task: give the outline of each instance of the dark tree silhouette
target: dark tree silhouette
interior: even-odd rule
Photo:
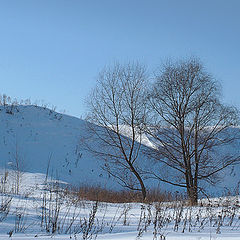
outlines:
[[[134,190],[141,191],[143,200],[146,198],[146,190],[142,173],[139,153],[141,148],[141,144],[143,131],[142,127],[146,116],[146,105],[143,101],[146,87],[147,76],[145,67],[138,64],[129,64],[125,65],[115,64],[112,68],[104,69],[99,75],[97,85],[93,91],[88,101],[89,111],[87,119],[90,123],[88,127],[89,133],[89,138],[83,140],[86,147],[99,158],[105,161],[101,166],[123,186],[129,189]],[[87,144],[91,141],[96,144]]]
[[[186,188],[191,204],[193,205],[197,204],[198,194],[200,189],[199,182],[204,180],[211,183],[215,182],[218,173],[227,167],[239,162],[239,155],[232,153],[227,155],[223,152],[219,153],[220,146],[226,145],[234,141],[237,137],[230,128],[236,126],[238,122],[238,113],[235,108],[223,105],[220,100],[220,89],[219,85],[215,80],[204,68],[198,59],[190,59],[185,61],[169,62],[162,67],[160,72],[156,75],[154,84],[148,96],[149,104],[152,113],[151,122],[146,124],[148,132],[154,140],[156,148],[147,152],[148,154],[159,162],[161,166],[165,168],[165,175],[161,174],[162,169],[157,172],[151,172],[155,177],[164,182],[177,186]]]

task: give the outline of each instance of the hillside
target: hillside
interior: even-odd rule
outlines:
[[[13,108],[1,106],[0,111],[0,167],[3,169],[14,169],[18,168],[20,171],[34,173],[46,173],[49,165],[48,175],[61,180],[62,181],[76,185],[82,184],[95,185],[100,185],[108,188],[121,189],[119,185],[101,169],[101,162],[94,157],[88,152],[81,147],[80,137],[87,136],[86,123],[85,121],[77,118],[55,112],[49,109],[36,106],[18,106]],[[239,166],[232,167],[223,173],[223,180],[213,192],[231,191],[236,186],[240,179],[239,172]],[[239,151],[240,141],[236,145],[224,149],[224,151]],[[160,187],[164,190],[171,190],[171,186],[161,184]],[[146,184],[148,185],[159,184],[149,180]],[[149,145],[148,139],[144,142]],[[233,131],[239,131],[238,128]]]
[[[79,184],[100,185],[108,187],[114,184],[100,168],[99,163],[88,153],[80,149],[79,140],[86,132],[85,123],[83,120],[54,112],[48,109],[35,106],[17,106],[11,111],[7,108],[1,107],[0,116],[0,168],[15,169],[17,160],[20,171],[35,173],[46,173],[49,164],[48,176],[58,178],[63,181],[74,184]]]

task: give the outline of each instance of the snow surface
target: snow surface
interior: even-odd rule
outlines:
[[[46,108],[35,106],[20,106],[11,109],[11,106],[0,106],[0,168],[13,170],[17,168],[23,172],[38,173],[46,174],[48,168],[48,177],[53,177],[68,183],[76,185],[92,185],[115,189],[122,189],[106,172],[101,169],[102,162],[93,156],[83,148],[80,139],[88,135],[86,121],[73,117],[55,112]],[[237,187],[240,180],[240,166],[234,166],[223,172],[223,181],[214,188],[215,192],[231,192]],[[180,190],[168,185],[151,180],[146,181],[146,186],[158,186],[163,190]],[[223,151],[236,151],[240,152],[240,140],[234,145],[226,147]],[[145,135],[142,142],[147,146],[151,146],[151,143]],[[123,127],[122,132],[129,136],[128,129]],[[145,155],[140,158],[146,160]],[[240,129],[234,129],[234,131],[240,131]],[[15,165],[18,161],[18,167]],[[209,190],[214,189],[209,187]]]
[[[88,237],[84,238],[82,227],[85,219],[88,224],[92,212],[97,203],[84,200],[76,202],[70,195],[66,196],[59,189],[54,191],[50,182],[46,185],[46,177],[42,174],[35,175],[30,173],[25,173],[25,179],[24,186],[21,186],[20,191],[18,195],[5,192],[0,194],[0,239],[26,240],[41,239],[57,239],[61,240],[72,239],[83,240],[81,239],[130,240],[149,240],[153,239],[154,227],[153,227],[156,214],[156,208],[160,210],[157,223],[159,224],[157,239],[161,239],[160,236],[164,236],[166,240],[201,240],[210,239],[225,240],[240,239],[240,196],[209,199],[203,199],[198,202],[201,207],[190,207],[179,202],[157,204],[157,203],[148,204],[134,203],[119,204],[103,203],[98,203],[93,228],[89,230]],[[58,227],[56,233],[51,233],[51,226],[50,232],[46,232],[46,226],[45,219],[42,223],[43,210],[46,210],[47,222],[50,218],[54,222],[56,214],[56,208],[58,212]],[[10,199],[9,210],[7,216],[3,219],[4,213],[2,206]],[[36,180],[39,182],[39,186],[34,186]],[[48,200],[45,204],[43,200],[44,196]],[[140,231],[142,231],[141,237],[137,237]],[[8,180],[13,184],[14,178]],[[50,193],[47,189],[53,190]]]
[[[14,109],[13,114],[7,114],[4,107],[0,107],[0,167],[8,169],[16,169],[16,158],[19,162],[19,169],[24,172],[39,173],[46,174],[49,165],[48,175],[76,185],[88,183],[90,185],[100,185],[108,187],[113,186],[117,186],[100,167],[100,163],[87,152],[82,149],[79,141],[80,137],[86,135],[86,124],[83,120],[54,112],[48,109],[35,106],[18,106]]]
[[[123,189],[110,175],[103,171],[101,167],[104,163],[101,159],[98,159],[83,147],[81,139],[88,136],[87,125],[86,121],[67,115],[58,113],[46,108],[35,106],[23,106],[19,105],[11,109],[11,106],[0,106],[0,168],[14,170],[17,168],[23,172],[38,173],[46,174],[47,171],[49,176],[74,185],[80,185],[99,186],[110,189]],[[145,182],[147,186],[159,185],[157,181],[149,180]],[[169,190],[174,189],[170,186],[165,186],[163,183],[161,186],[163,190]],[[148,145],[150,144],[145,136],[144,143]],[[146,159],[145,155],[140,158]],[[15,165],[18,161],[18,167]],[[94,142],[90,144],[98,144]]]
[[[83,240],[83,232],[78,231],[84,220],[89,221],[90,214],[96,203],[83,200],[75,203],[74,198],[67,197],[60,190],[56,191],[54,187],[70,183],[77,185],[81,184],[100,185],[109,188],[120,189],[119,185],[100,168],[101,162],[93,157],[90,153],[81,148],[80,138],[87,134],[85,121],[77,118],[57,113],[48,109],[35,106],[19,106],[10,111],[5,107],[0,107],[0,182],[0,240],[13,239],[25,240],[30,239],[56,239],[63,240],[70,239]],[[223,240],[240,239],[240,220],[239,197],[211,199],[210,206],[207,199],[202,200],[203,207],[190,208],[186,206],[171,206],[167,203],[161,205],[160,219],[165,221],[162,227],[158,229],[158,239],[161,233],[168,240],[179,239],[196,240],[214,239]],[[92,234],[92,238],[111,240],[130,239],[139,239],[148,240],[153,239],[153,218],[156,211],[155,204],[147,205],[136,203],[122,204],[98,203],[96,217]],[[233,186],[237,186],[240,179],[238,165],[224,173],[223,181],[217,186],[217,190],[233,191]],[[42,213],[45,211],[52,216],[51,220],[54,219],[54,208],[58,200],[60,227],[54,235],[46,231],[46,223],[41,224]],[[239,150],[239,143],[223,151],[230,151]],[[180,214],[178,230],[174,229],[177,214]],[[148,221],[148,217],[151,218],[151,223],[144,232],[144,227]],[[9,202],[9,212],[2,208]],[[145,136],[144,143],[149,146],[149,140]],[[143,230],[142,236],[137,238],[139,230]],[[44,206],[44,199],[48,200]],[[142,215],[142,222],[138,221]],[[67,230],[73,220],[71,228]],[[168,191],[168,186],[163,185]],[[48,170],[48,178],[45,177]],[[19,177],[19,185],[16,183]],[[152,184],[151,180],[146,184]],[[148,208],[152,214],[150,217]]]

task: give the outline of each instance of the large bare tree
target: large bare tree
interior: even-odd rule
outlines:
[[[147,75],[145,67],[136,63],[131,63],[124,65],[116,63],[113,67],[105,68],[99,75],[97,84],[88,101],[89,113],[87,119],[91,124],[88,125],[89,135],[89,139],[85,140],[85,146],[100,159],[105,160],[101,166],[123,186],[129,189],[134,190],[141,191],[143,200],[146,198],[146,189],[144,183],[144,179],[142,175],[140,153],[143,131],[142,127],[146,116],[146,106],[143,100],[146,87]]]
[[[188,196],[192,205],[197,204],[198,194],[201,189],[199,182],[204,181],[212,183],[216,182],[217,174],[227,167],[234,164],[238,163],[240,158],[238,154],[221,151],[222,146],[232,143],[236,138],[237,131],[230,127],[236,126],[238,118],[237,111],[232,107],[227,107],[220,102],[220,90],[219,85],[215,80],[204,68],[200,61],[195,58],[186,60],[166,63],[156,75],[155,81],[151,90],[148,96],[149,104],[152,114],[151,118],[152,122],[147,124],[148,132],[152,137],[155,144],[155,148],[147,152],[161,165],[161,170],[152,173],[155,177],[164,182],[180,187],[186,188]]]

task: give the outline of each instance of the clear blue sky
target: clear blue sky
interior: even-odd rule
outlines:
[[[221,81],[226,102],[240,107],[240,0],[234,0],[97,0],[0,0],[0,73],[1,83],[0,92],[20,99],[43,100],[57,106],[59,110],[65,109],[68,114],[76,116],[83,115],[86,109],[84,101],[91,89],[95,84],[98,73],[104,66],[110,64],[114,61],[126,61],[139,60],[154,70],[164,59],[171,57],[175,58],[196,55],[205,63],[208,70]]]

